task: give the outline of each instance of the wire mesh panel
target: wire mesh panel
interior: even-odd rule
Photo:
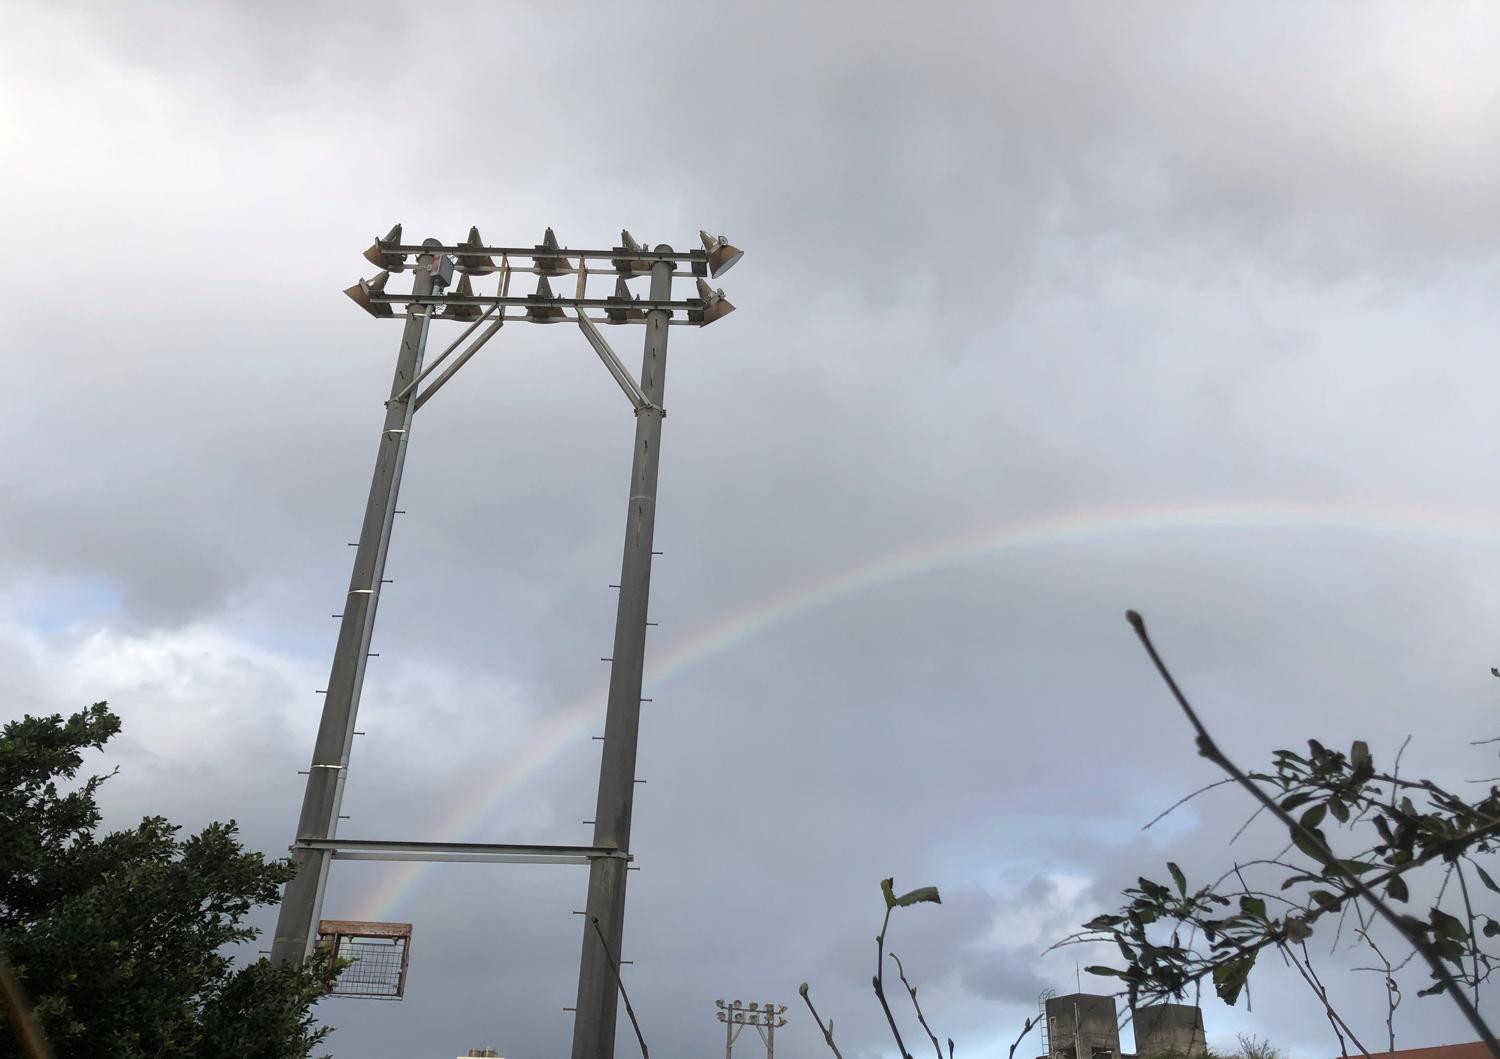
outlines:
[[[410,923],[390,923],[324,920],[320,923],[318,946],[332,951],[336,958],[352,961],[340,974],[329,994],[336,996],[397,999],[403,997],[412,927]]]

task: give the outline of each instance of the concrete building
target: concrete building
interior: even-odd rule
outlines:
[[[1137,1007],[1133,1021],[1137,1055],[1143,1059],[1168,1056],[1198,1059],[1206,1054],[1207,1047],[1201,1010],[1195,1005],[1162,1003]]]
[[[1038,1059],[1201,1059],[1208,1053],[1201,1010],[1193,1005],[1163,1003],[1137,1007],[1133,1021],[1136,1050],[1134,1054],[1121,1053],[1119,1018],[1115,998],[1111,996],[1077,993],[1064,996],[1044,997],[1042,1039],[1046,1054]],[[1439,1057],[1413,1056],[1412,1059],[1435,1059]],[[1456,1056],[1441,1059],[1470,1059]]]
[[[1077,993],[1069,995],[1046,998],[1044,1007],[1046,1039],[1049,1059],[1122,1059],[1114,997]]]

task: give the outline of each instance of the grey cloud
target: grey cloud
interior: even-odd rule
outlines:
[[[13,401],[0,421],[0,665],[28,710],[112,698],[127,713],[112,814],[237,815],[261,849],[288,841],[339,611],[396,335],[343,302],[371,234],[401,220],[409,233],[530,241],[551,223],[565,242],[691,240],[699,226],[725,231],[749,253],[722,283],[740,311],[706,332],[673,331],[650,660],[677,659],[644,717],[629,928],[632,996],[660,1055],[719,1046],[715,996],[792,1000],[804,978],[837,1020],[846,1055],[892,1054],[869,990],[881,877],[941,886],[946,904],[901,917],[893,936],[962,1050],[1001,1055],[1045,984],[1068,985],[1076,951],[1036,955],[1144,870],[1176,858],[1196,877],[1222,863],[1244,807],[1210,797],[1145,835],[1139,825],[1211,775],[1119,615],[1141,607],[1222,740],[1251,762],[1311,734],[1390,747],[1421,726],[1412,765],[1446,770],[1445,747],[1488,731],[1496,568],[1484,470],[1500,459],[1492,412],[1495,255],[1487,13],[1415,18],[1398,5],[1275,17],[1247,9],[793,6],[727,10],[559,6],[522,12],[459,4],[421,16],[394,5],[21,12],[9,23],[0,83],[27,101],[0,122],[0,179],[17,253],[1,262]],[[484,801],[468,837],[574,841],[592,812],[597,748],[588,716],[547,744],[562,710],[603,700],[631,416],[575,333],[509,326],[416,421],[349,793],[352,834],[427,835]],[[399,1006],[328,1002],[337,1054],[438,1054],[490,1042],[514,1058],[566,1048],[581,876],[437,871],[390,911],[418,924],[411,998]],[[1328,1043],[1298,984],[1268,975],[1252,1016],[1210,1005],[1210,1037],[1250,1026],[1312,1056]],[[80,583],[117,602],[45,630],[30,616]],[[329,911],[357,909],[390,878],[375,868],[334,877]],[[1432,1004],[1410,1014],[1409,1041],[1440,1040],[1453,1026]],[[823,1047],[800,1008],[783,1038],[789,1053]],[[943,564],[942,541],[988,536],[995,549]],[[76,647],[101,629],[132,649],[105,657]],[[143,644],[167,652],[175,679],[132,661]],[[217,723],[196,757],[165,737]],[[1028,543],[1010,536],[1057,513],[1073,521]],[[39,247],[71,246],[65,275]],[[633,364],[638,337],[610,337]]]

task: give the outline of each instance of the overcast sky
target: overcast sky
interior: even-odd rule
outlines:
[[[1212,777],[1121,617],[1140,608],[1221,741],[1248,764],[1311,736],[1389,753],[1412,732],[1405,768],[1458,778],[1496,771],[1467,741],[1494,734],[1500,598],[1496,329],[1500,322],[1500,17],[1491,5],[883,4],[83,4],[10,1],[0,36],[0,309],[9,397],[0,430],[0,662],[7,717],[110,701],[125,719],[104,801],[114,826],[157,811],[191,827],[233,816],[253,847],[279,853],[291,839],[370,473],[400,325],[363,315],[339,290],[373,271],[359,255],[378,231],[529,245],[550,225],[568,246],[613,246],[621,229],[686,250],[706,227],[747,251],[722,284],[739,311],[710,328],[672,330],[645,711],[624,949],[628,988],[654,1055],[704,1057],[723,1045],[715,997],[788,1003],[778,1055],[811,1059],[825,1047],[796,993],[806,979],[849,1059],[894,1054],[870,990],[882,878],[941,887],[945,904],[902,913],[891,932],[937,1029],[970,1057],[1001,1057],[1043,989],[1105,991],[1074,968],[1111,954],[1041,951],[1169,857],[1202,876],[1272,838],[1225,842],[1246,806],[1224,791],[1143,835],[1141,824]],[[631,442],[631,410],[575,329],[508,327],[416,418],[345,806],[349,836],[585,843],[593,805]],[[421,872],[339,863],[324,912],[414,923],[409,992],[403,1003],[328,1000],[338,1057],[437,1059],[489,1044],[511,1059],[553,1059],[569,1049],[586,872],[572,867],[449,866]],[[1251,1030],[1308,1059],[1337,1052],[1318,1008],[1296,977],[1269,965],[1253,978],[1255,1011],[1204,1005],[1212,1044]],[[1443,999],[1406,1000],[1397,1027],[1405,1047],[1470,1039]],[[1349,1017],[1381,1042],[1379,983],[1331,958],[1329,977]],[[640,332],[609,332],[634,368]]]

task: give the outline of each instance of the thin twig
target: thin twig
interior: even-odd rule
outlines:
[[[1148,830],[1178,808],[1200,795],[1214,788],[1234,782],[1231,778],[1217,780],[1203,786],[1189,794],[1182,797],[1160,813],[1140,829],[1143,831]]]
[[[930,1028],[926,1021],[917,999],[917,991],[910,983],[904,973],[904,967],[896,954],[892,952],[889,957],[897,963],[899,976],[908,991],[921,1026],[926,1031],[934,1046],[938,1059],[943,1059],[941,1047],[935,1035]]]
[[[810,999],[808,985],[805,981],[799,988],[799,992],[814,1018],[828,1045],[838,1059],[843,1059],[833,1039],[832,1032],[833,1023],[831,1017],[826,1027],[825,1027]]]
[[[1228,844],[1233,844],[1264,810],[1264,806],[1259,806],[1242,824],[1230,839]],[[1233,782],[1232,777],[1226,782]]]
[[[887,904],[885,916],[880,933],[877,937],[877,973],[872,980],[873,987],[878,1000],[886,1016],[889,1026],[898,1046],[899,1053],[903,1059],[913,1059],[905,1047],[886,999],[883,987],[884,940],[893,906]],[[1495,1058],[1500,1059],[1500,1053]]]
[[[1453,866],[1459,881],[1461,894],[1466,914],[1466,923],[1469,937],[1472,965],[1472,978],[1473,1001],[1477,1009],[1479,1002],[1479,951],[1477,938],[1475,917],[1466,880],[1459,861],[1455,859]]]
[[[1344,866],[1320,837],[1304,827],[1246,776],[1244,772],[1221,751],[1176,682],[1151,640],[1142,617],[1134,611],[1127,611],[1127,618],[1167,686],[1194,730],[1199,753],[1235,778],[1246,791],[1259,801],[1284,824],[1292,835],[1302,838],[1301,846],[1323,865],[1324,869],[1345,877],[1348,887],[1367,902],[1416,949],[1422,954],[1432,973],[1463,1013],[1466,1019],[1496,1059],[1500,1059],[1500,1046],[1488,1024],[1444,966],[1440,955],[1382,899],[1360,880],[1359,876]]]
[[[1325,987],[1316,974],[1304,940],[1300,943],[1306,967],[1301,964],[1286,944],[1278,945],[1283,955],[1296,969],[1323,1005],[1325,1013],[1339,1041],[1342,1059],[1348,1059],[1348,1051],[1344,1031],[1348,1029],[1348,1036],[1368,1059],[1368,1052],[1332,1006]],[[1245,895],[1253,895],[1237,865],[1235,872]]]
[[[601,930],[597,916],[589,917],[601,944],[604,948],[608,963],[614,975],[629,1018],[638,1040],[642,1053],[643,1059],[649,1059],[648,1049],[629,999],[615,959]]]
[[[1331,1004],[1327,990],[1316,972],[1304,941],[1299,945],[1302,949],[1305,966],[1303,977],[1313,989],[1323,1005],[1327,1016],[1340,1042],[1342,1052],[1347,1057],[1347,1050],[1344,1044],[1345,1034],[1363,1056],[1369,1059],[1370,1054],[1349,1025]],[[1304,967],[1298,964],[1295,954],[1291,954],[1291,959],[1294,965],[1298,965],[1299,973]]]
[[[1388,958],[1369,935],[1367,929],[1361,929],[1357,932],[1381,960],[1383,968],[1354,968],[1354,970],[1369,970],[1379,973],[1383,973],[1387,995],[1387,1013],[1386,1022],[1388,1038],[1388,1052],[1395,1053],[1394,1014],[1402,998],[1398,984],[1395,979],[1394,970]]]
[[[1412,735],[1409,732],[1399,747],[1394,759],[1391,780],[1393,785],[1392,796],[1392,804],[1394,805],[1396,794],[1396,784],[1399,779],[1399,771],[1401,764],[1402,758],[1412,739]]]

